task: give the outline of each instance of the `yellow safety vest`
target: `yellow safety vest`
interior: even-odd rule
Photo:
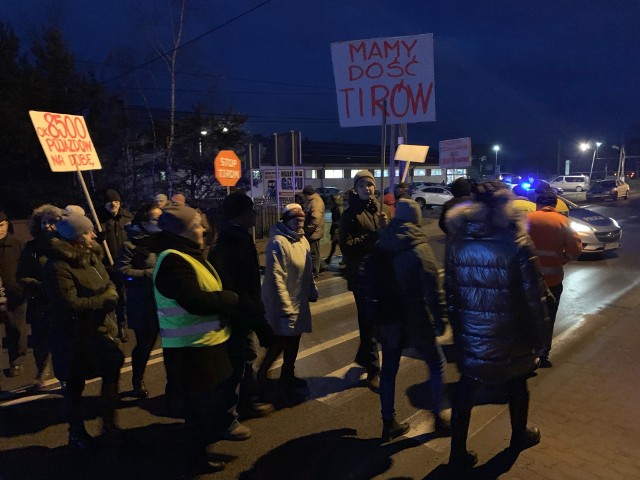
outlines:
[[[163,296],[155,287],[155,281],[157,273],[164,258],[169,254],[175,254],[180,256],[192,266],[196,273],[200,289],[207,292],[222,291],[222,282],[212,266],[210,271],[201,263],[189,255],[173,249],[169,249],[161,252],[154,270],[154,294],[156,302],[159,322],[162,348],[200,347],[216,345],[226,342],[230,335],[230,327],[224,327],[218,314],[200,315],[189,313],[173,299]]]

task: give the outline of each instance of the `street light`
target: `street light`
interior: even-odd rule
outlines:
[[[200,132],[199,143],[199,152],[200,162],[202,159],[202,137],[205,136],[209,133],[206,129],[202,128]]]
[[[496,175],[498,174],[497,169],[498,171],[498,153],[500,150],[500,146],[498,145],[494,145],[493,148],[492,148],[495,153],[495,159],[494,174]]]
[[[591,183],[592,174],[595,160],[597,157],[598,148],[602,145],[602,142],[595,142],[596,147],[595,147],[592,159],[591,169],[590,170],[589,180]],[[586,151],[588,149],[592,148],[590,144],[588,143],[581,143],[580,147],[582,151]]]

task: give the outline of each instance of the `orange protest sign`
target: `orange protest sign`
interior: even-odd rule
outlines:
[[[93,170],[102,168],[88,131],[84,118],[80,116],[54,113],[49,112],[29,111],[31,119],[43,149],[47,157],[52,172],[64,172],[82,170]]]
[[[214,171],[216,180],[223,186],[228,187],[234,186],[241,177],[241,161],[233,150],[223,150],[219,152],[214,161]]]

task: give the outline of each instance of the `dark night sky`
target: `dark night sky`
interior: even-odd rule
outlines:
[[[312,140],[379,143],[380,127],[340,128],[329,43],[338,41],[429,33],[434,34],[436,122],[409,125],[409,143],[436,145],[439,140],[469,136],[474,144],[500,143],[504,159],[532,167],[534,163],[555,166],[559,139],[565,142],[566,157],[571,155],[576,142],[590,140],[617,145],[633,123],[640,121],[640,2],[636,0],[407,0],[403,2],[375,0],[272,0],[227,25],[214,28],[259,5],[265,0],[187,0],[184,42],[216,29],[179,51],[178,70],[179,108],[187,110],[202,100],[212,113],[229,109],[248,114],[250,132],[268,134],[296,129]],[[142,104],[138,88],[144,88],[150,101],[159,106],[168,106],[167,70],[159,59],[134,72],[131,68],[155,57],[151,40],[158,37],[166,49],[170,46],[169,0],[144,0],[91,2],[76,0],[4,0],[0,5],[0,17],[14,27],[26,46],[45,24],[60,26],[81,68],[90,67],[110,86],[127,88],[132,104]],[[121,67],[105,66],[109,54],[111,63]]]

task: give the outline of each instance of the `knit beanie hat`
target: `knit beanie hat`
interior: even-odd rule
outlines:
[[[162,213],[158,220],[158,225],[161,230],[170,232],[179,235],[185,232],[196,216],[199,213],[194,209],[185,205],[171,205],[164,208]]]
[[[120,194],[115,190],[110,188],[106,190],[105,194],[105,198],[107,202],[111,202],[116,201],[120,202],[121,200]]]
[[[412,199],[400,199],[396,204],[395,216],[394,218],[400,221],[405,222],[410,222],[419,225],[422,217],[421,211],[420,207],[416,201]]]
[[[5,211],[4,210],[0,210],[0,222],[7,221],[8,221],[8,217]]]
[[[182,194],[176,194],[171,197],[172,204],[173,202],[175,205],[184,206],[186,203],[186,197]]]
[[[254,205],[252,199],[244,193],[234,192],[227,196],[222,202],[223,218],[224,221],[234,220],[240,216],[245,212],[253,209]]]
[[[369,171],[365,169],[366,170],[361,170],[356,173],[353,179],[354,181],[354,187],[356,187],[359,180],[364,179],[370,181],[375,184],[375,180],[373,174]]]
[[[161,194],[157,194],[154,198],[154,199],[157,203],[159,201],[168,202],[168,198],[167,195],[160,193]]]
[[[304,212],[300,204],[296,203],[290,203],[285,206],[282,211],[281,219],[284,223],[295,217],[305,218]]]
[[[302,193],[306,195],[310,195],[316,193],[316,192],[313,186],[311,185],[307,185],[303,187]]]
[[[536,204],[538,205],[555,207],[557,203],[557,195],[552,190],[548,189],[537,195],[536,200]]]
[[[71,214],[74,214],[84,216],[85,214],[85,210],[81,207],[80,206],[71,204],[72,205],[68,205],[64,208],[64,212]]]
[[[56,224],[56,230],[61,237],[67,240],[73,240],[86,233],[94,230],[94,226],[90,219],[85,216],[72,213],[65,213]]]

